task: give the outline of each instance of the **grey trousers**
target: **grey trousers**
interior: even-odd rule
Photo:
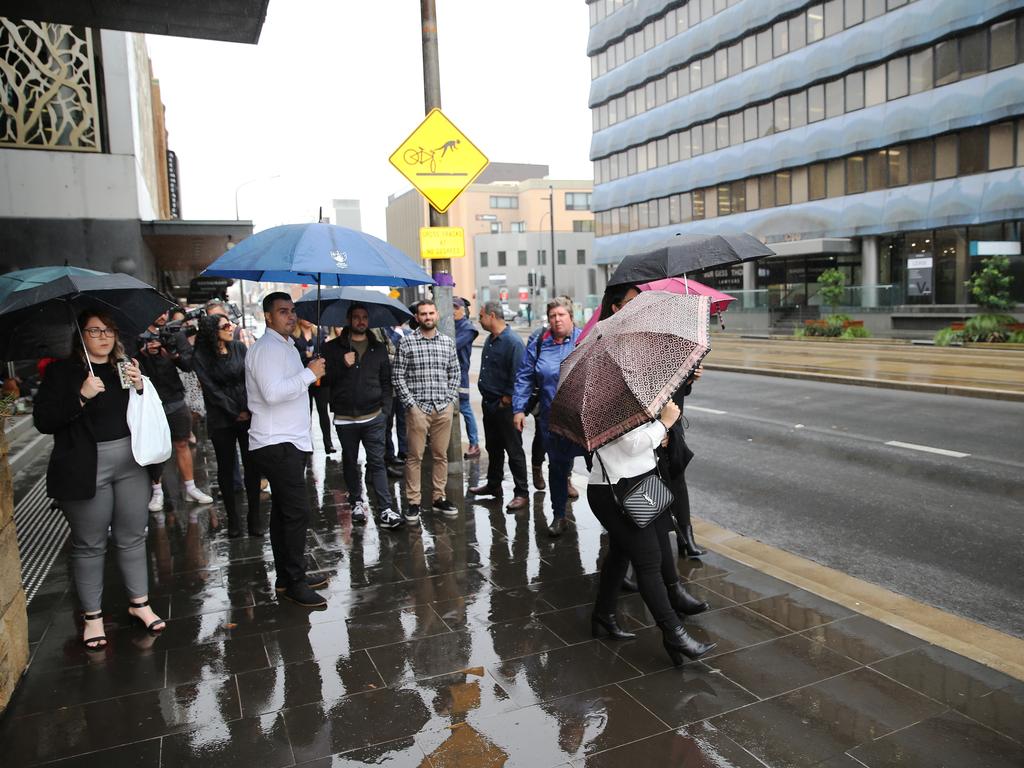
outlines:
[[[146,539],[150,485],[147,472],[135,462],[129,437],[118,440],[98,443],[97,482],[95,497],[87,500],[62,502],[62,508],[70,526],[72,547],[72,569],[82,609],[91,613],[101,610],[103,587],[104,563],[107,546],[108,530],[112,531],[118,562],[129,598],[135,598],[148,594]]]

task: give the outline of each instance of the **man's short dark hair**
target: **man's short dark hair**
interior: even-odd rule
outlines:
[[[278,291],[267,294],[262,301],[262,306],[263,312],[268,313],[272,312],[273,310],[274,303],[281,300],[291,302],[292,300],[291,296],[284,292]]]
[[[483,305],[482,309],[488,314],[495,317],[503,319],[504,316],[501,303],[497,301],[486,301]]]
[[[417,313],[421,307],[425,305],[434,306],[436,309],[436,302],[432,299],[422,299],[415,304]]]
[[[358,303],[352,303],[349,307],[346,314],[347,318],[351,321],[351,319],[355,311],[361,309],[369,314],[368,308],[364,304]]]

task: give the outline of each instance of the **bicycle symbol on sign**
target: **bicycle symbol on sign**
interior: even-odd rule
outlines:
[[[458,148],[459,140],[448,140],[439,147],[434,149],[427,149],[420,147],[417,149],[409,148],[403,153],[403,158],[408,165],[428,165],[430,174],[436,173],[436,167],[438,159],[443,159],[449,150],[453,152]]]

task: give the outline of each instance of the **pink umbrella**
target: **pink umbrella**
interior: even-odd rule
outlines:
[[[711,300],[710,305],[710,315],[718,314],[721,321],[721,315],[736,298],[697,281],[683,277],[664,278],[636,286],[642,291],[661,291],[675,294],[708,296]],[[577,343],[582,342],[587,336],[593,327],[601,320],[600,307],[598,307],[584,327],[583,331]]]

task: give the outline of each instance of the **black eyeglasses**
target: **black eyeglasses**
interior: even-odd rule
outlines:
[[[84,334],[93,339],[97,339],[101,336],[108,338],[112,338],[116,337],[117,333],[116,329],[108,328],[91,327],[83,329]]]

